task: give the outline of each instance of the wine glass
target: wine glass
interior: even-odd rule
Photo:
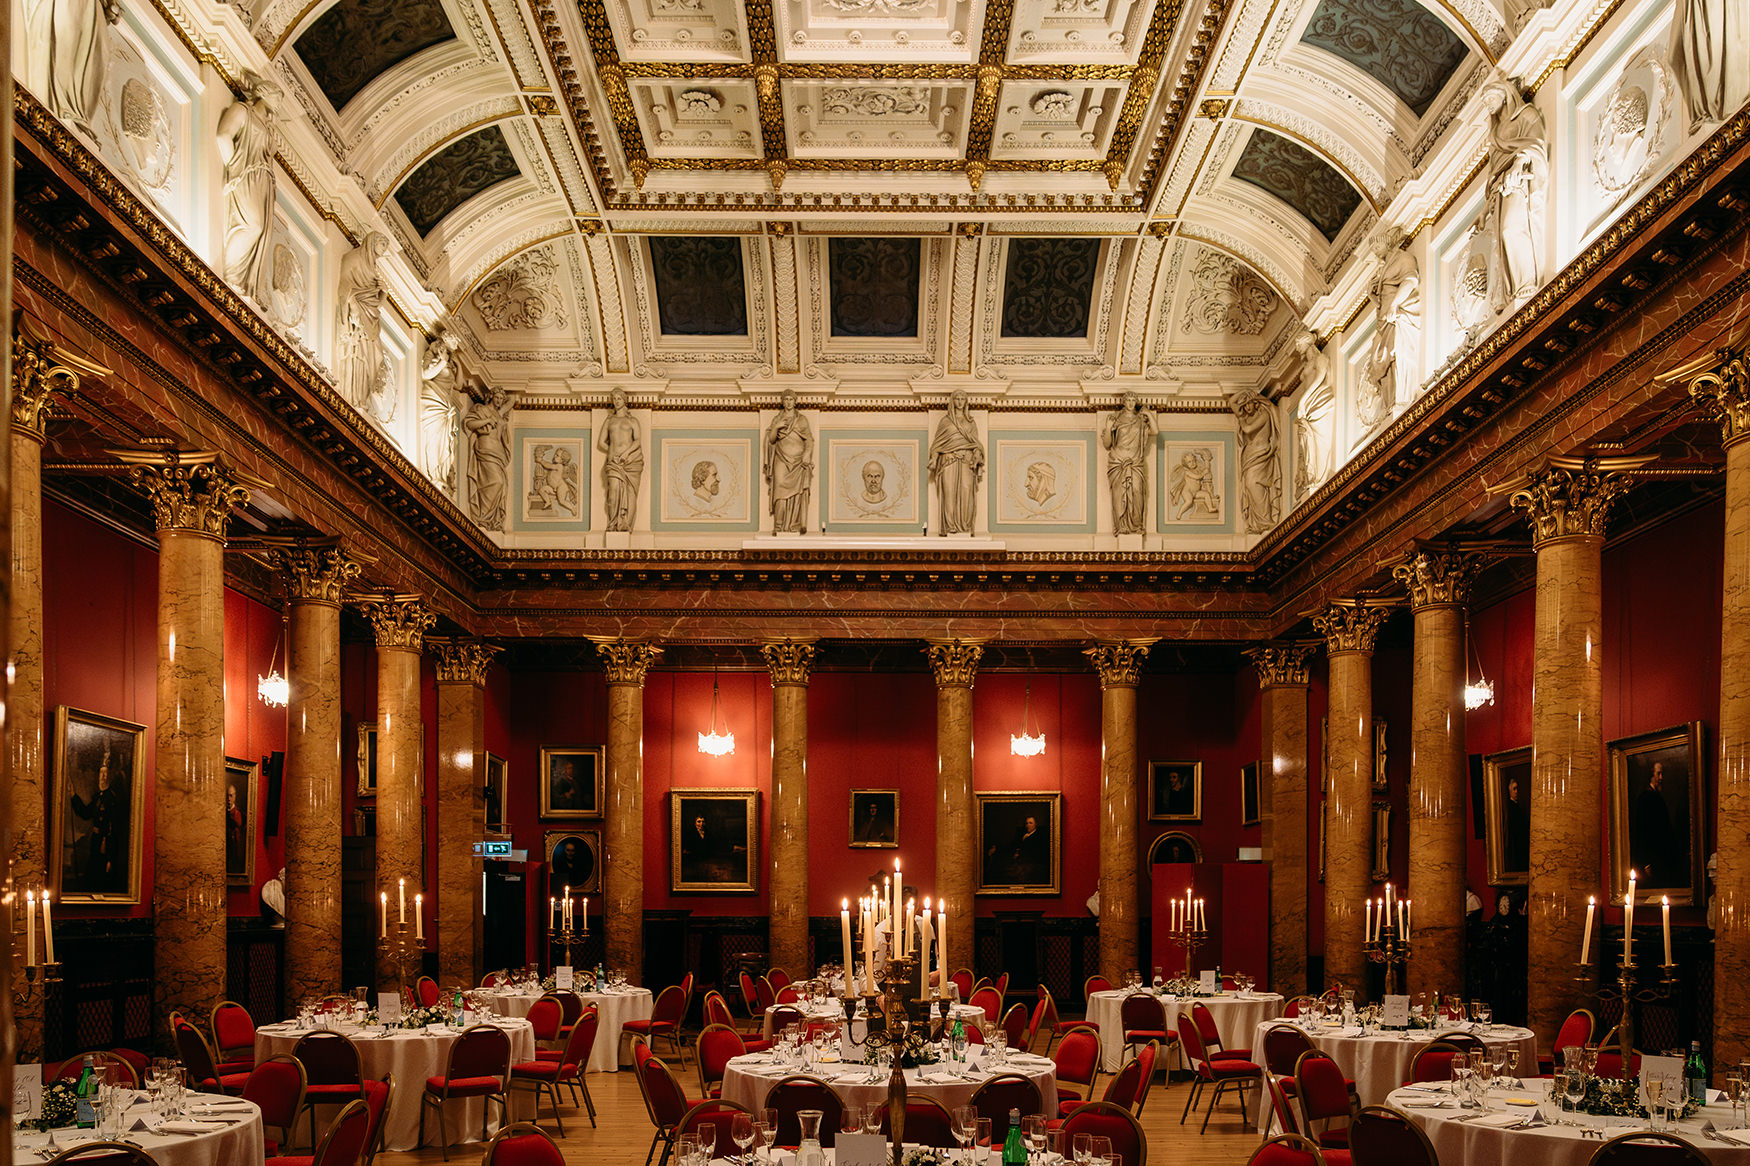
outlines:
[[[965,1162],[969,1156],[976,1122],[976,1110],[970,1105],[961,1105],[953,1109],[951,1130],[960,1150],[961,1161]]]
[[[1074,1163],[1078,1166],[1087,1166],[1091,1151],[1092,1134],[1078,1133],[1073,1136],[1071,1149]]]
[[[881,1119],[881,1107],[874,1105],[864,1107],[862,1117],[862,1133],[874,1135],[880,1133]]]
[[[1578,1117],[1580,1102],[1584,1099],[1586,1088],[1586,1077],[1583,1072],[1570,1070],[1567,1074],[1565,1080],[1565,1095],[1574,1114],[1573,1124],[1582,1125]]]
[[[1046,1147],[1046,1125],[1044,1116],[1036,1114],[1022,1117],[1022,1135],[1024,1143],[1029,1152],[1029,1161],[1037,1161],[1037,1156],[1042,1155]]]
[[[772,1148],[775,1142],[778,1125],[778,1114],[776,1108],[767,1107],[760,1110],[760,1127],[759,1132],[764,1153],[768,1162],[772,1161]]]
[[[731,1119],[730,1137],[740,1151],[740,1158],[744,1163],[749,1161],[751,1148],[755,1139],[755,1133],[752,1115],[747,1113],[737,1113]]]
[[[1089,1155],[1088,1160],[1089,1166],[1111,1166],[1113,1154],[1110,1136],[1095,1135],[1090,1138]]]
[[[682,1162],[690,1162],[698,1151],[700,1142],[697,1132],[678,1135],[675,1140],[675,1156]]]

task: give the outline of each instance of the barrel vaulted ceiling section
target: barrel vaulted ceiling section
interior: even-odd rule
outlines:
[[[1138,371],[1218,397],[1281,376],[1298,317],[1312,311],[1507,43],[1493,0],[937,0],[337,0],[256,0],[253,27],[343,170],[357,174],[392,228],[400,256],[455,320],[489,380],[536,391],[588,371],[700,381],[806,370],[828,378],[978,373],[1008,379],[1080,379]],[[486,323],[482,293],[531,305],[514,342]],[[1189,319],[1212,296],[1231,317],[1212,331]],[[892,359],[875,363],[865,349],[891,340]]]

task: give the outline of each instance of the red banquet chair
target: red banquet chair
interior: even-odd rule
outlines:
[[[1195,1002],[1192,1007],[1191,1014],[1203,1044],[1210,1057],[1214,1059],[1235,1058],[1246,1060],[1251,1060],[1251,1048],[1225,1049],[1212,1011],[1203,1002]]]
[[[1167,1029],[1165,1007],[1161,1000],[1150,993],[1138,992],[1126,996],[1121,1003],[1120,1018],[1125,1054],[1129,1054],[1150,1041],[1156,1041],[1164,1050],[1178,1044],[1179,1037]]]
[[[87,1162],[94,1166],[157,1166],[157,1161],[135,1145],[113,1141],[84,1143],[62,1151],[47,1160],[47,1166],[54,1166],[61,1163]]]
[[[728,1063],[732,1058],[746,1054],[746,1046],[740,1034],[730,1027],[717,1022],[708,1025],[700,1032],[695,1045],[696,1057],[701,1087],[701,1097],[716,1098],[721,1096],[722,1083]]]
[[[648,1166],[660,1143],[663,1147],[662,1163],[666,1163],[673,1149],[677,1128],[688,1112],[690,1104],[680,1083],[668,1066],[652,1052],[646,1040],[640,1036],[632,1041],[633,1063],[641,1093],[654,1131],[644,1166]]]
[[[315,1143],[316,1106],[333,1104],[342,1105],[354,1100],[366,1100],[359,1050],[349,1038],[337,1032],[318,1030],[304,1034],[293,1047],[292,1054],[304,1067],[306,1080],[304,1107],[311,1113],[311,1144]]]
[[[684,1051],[680,1043],[680,1028],[686,1004],[686,993],[680,985],[671,985],[662,989],[654,1001],[652,1015],[648,1018],[626,1021],[622,1026],[622,1039],[641,1037],[652,1043],[658,1038],[666,1039],[676,1057],[684,1060]]]
[[[1084,983],[1084,1000],[1097,992],[1108,992],[1113,990],[1113,986],[1105,976],[1098,974],[1088,976]]]
[[[1215,1059],[1210,1056],[1204,1046],[1197,1026],[1191,1017],[1181,1013],[1177,1021],[1182,1049],[1190,1061],[1195,1075],[1185,1110],[1181,1118],[1182,1125],[1206,1086],[1214,1086],[1201,1130],[1206,1131],[1208,1122],[1221,1095],[1231,1088],[1241,1093],[1242,1113],[1245,1112],[1244,1091],[1248,1087],[1261,1088],[1263,1068],[1255,1063],[1235,1057]]]
[[[1037,988],[1037,1000],[1032,1016],[1028,1038],[1028,1048],[1033,1049],[1036,1045],[1038,1033],[1043,1030],[1046,1034],[1045,1045],[1041,1053],[1050,1057],[1053,1044],[1070,1031],[1085,1030],[1098,1034],[1098,1026],[1088,1021],[1063,1021],[1060,1016],[1053,995],[1047,986],[1040,984]]]
[[[225,1093],[234,1096],[239,1096],[248,1076],[247,1072],[220,1073],[205,1035],[196,1026],[180,1015],[172,1016],[171,1026],[174,1042],[191,1086],[197,1090]],[[107,1054],[90,1054],[107,1060]]]
[[[558,1040],[563,1018],[563,1008],[559,1000],[549,992],[533,1002],[526,1017],[533,1029],[534,1038],[538,1046]]]
[[[1350,1151],[1353,1157],[1364,1163],[1389,1163],[1393,1166],[1438,1166],[1437,1155],[1427,1135],[1402,1111],[1386,1106],[1368,1106],[1357,1112],[1350,1126]]]
[[[270,1156],[276,1154],[282,1142],[289,1142],[294,1124],[303,1108],[306,1084],[304,1065],[290,1054],[278,1054],[256,1065],[248,1075],[240,1096],[260,1107],[263,1126],[279,1130],[279,1139],[265,1139],[265,1152]]]
[[[427,1109],[436,1108],[438,1115],[440,1149],[446,1162],[448,1142],[445,1108],[448,1101],[476,1097],[483,1098],[481,1141],[487,1138],[487,1123],[492,1101],[497,1101],[508,1120],[508,1108],[505,1089],[510,1068],[510,1046],[507,1032],[496,1026],[481,1024],[465,1029],[449,1047],[444,1074],[427,1078],[421,1099],[418,1147],[424,1146]]]
[[[946,1149],[957,1145],[953,1135],[951,1114],[938,1100],[925,1096],[908,1097],[905,1109],[903,1136],[906,1143]],[[884,1135],[889,1129],[889,1103],[884,1103],[877,1108],[877,1127]]]
[[[500,1131],[487,1146],[481,1166],[564,1166],[563,1155],[551,1137],[535,1123],[519,1122]]]
[[[1340,1069],[1327,1053],[1314,1049],[1306,1052],[1298,1059],[1295,1072],[1297,1095],[1305,1132],[1314,1138],[1322,1148],[1348,1148],[1349,1132],[1347,1126],[1325,1128],[1315,1133],[1317,1123],[1351,1118],[1354,1111],[1352,1096]]]
[[[1597,1028],[1596,1018],[1589,1009],[1576,1009],[1567,1016],[1560,1027],[1553,1043],[1551,1055],[1538,1057],[1539,1072],[1545,1075],[1552,1073],[1554,1065],[1561,1062],[1563,1050],[1571,1046],[1584,1046],[1591,1043]]]
[[[367,1080],[362,1082],[366,1105],[370,1115],[371,1124],[365,1160],[368,1166],[382,1149],[385,1139],[386,1117],[395,1093],[395,1078],[392,1072],[386,1074],[381,1081]]]
[[[1702,1166],[1710,1160],[1699,1148],[1675,1134],[1631,1131],[1609,1140],[1596,1149],[1587,1166]]]
[[[1412,1059],[1408,1083],[1436,1082],[1451,1081],[1453,1057],[1461,1052],[1458,1046],[1444,1040],[1434,1040],[1426,1043],[1417,1050]]]
[[[438,1002],[441,994],[436,981],[429,976],[422,975],[415,980],[414,991],[415,1001],[418,1007],[427,1008],[435,1006]]]
[[[843,1099],[829,1084],[815,1077],[804,1075],[791,1075],[778,1081],[767,1096],[765,1107],[777,1110],[776,1144],[788,1147],[796,1146],[800,1139],[800,1124],[797,1114],[805,1110],[818,1110],[822,1112],[820,1138],[823,1148],[833,1148],[843,1113]]]
[[[963,1002],[969,1002],[974,983],[974,978],[970,968],[963,968],[955,971],[949,978],[956,988],[958,999]]]
[[[1018,1052],[1028,1051],[1030,1047],[1028,1040],[1028,1014],[1025,1005],[1017,1003],[1009,1008],[1002,1018],[1000,1026],[1008,1043],[1008,1048]]]
[[[556,1058],[538,1057],[535,1061],[512,1064],[510,1068],[508,1084],[510,1088],[521,1088],[534,1092],[536,1114],[543,1092],[551,1096],[555,1121],[561,1137],[565,1135],[560,1117],[558,1087],[562,1084],[572,1088],[574,1102],[579,1100],[579,1089],[593,1128],[596,1124],[593,1102],[583,1075],[598,1032],[597,1010],[592,1005],[571,1029],[563,1049]]]
[[[267,1158],[264,1166],[360,1166],[364,1158],[370,1127],[368,1108],[361,1099],[346,1104],[330,1124],[312,1156],[280,1156]]]
[[[1122,1107],[1103,1102],[1094,1102],[1079,1108],[1066,1119],[1061,1127],[1065,1141],[1073,1141],[1074,1135],[1082,1133],[1110,1138],[1113,1153],[1126,1166],[1146,1166],[1147,1140],[1142,1128],[1130,1111]]]
[[[1016,1110],[1023,1116],[1038,1114],[1042,1111],[1042,1098],[1039,1088],[1031,1078],[1020,1074],[1009,1073],[993,1076],[975,1090],[970,1100],[979,1117],[991,1119],[993,1146],[998,1145],[1005,1137],[1009,1127],[1008,1115],[1011,1110]]]
[[[998,1023],[1002,1002],[1002,997],[993,987],[986,986],[975,989],[969,1004],[982,1008],[989,1023]]]
[[[711,1137],[706,1160],[733,1157],[734,1144],[731,1135],[731,1125],[736,1114],[750,1114],[746,1108],[734,1102],[717,1099],[706,1099],[692,1104],[676,1127],[676,1138],[692,1133],[704,1140],[699,1127],[706,1125],[711,1126]]]
[[[132,1061],[113,1052],[94,1050],[89,1052],[76,1054],[62,1062],[52,1070],[45,1068],[43,1075],[45,1085],[55,1081],[69,1081],[76,1082],[83,1072],[85,1058],[91,1057],[95,1066],[109,1065],[118,1067],[124,1077],[129,1078],[132,1085],[138,1088],[140,1076]]]
[[[767,978],[775,990],[779,990],[793,982],[792,978],[784,968],[774,966],[768,971]]]
[[[1053,1057],[1060,1100],[1060,1116],[1066,1117],[1076,1107],[1092,1099],[1093,1083],[1099,1073],[1101,1052],[1097,1033],[1085,1030],[1079,1030],[1065,1034]],[[1066,1096],[1066,1087],[1073,1091]]]
[[[1247,1166],[1326,1166],[1329,1160],[1315,1143],[1299,1134],[1286,1133],[1269,1139],[1257,1148],[1247,1162]]]
[[[247,1072],[255,1065],[255,1026],[249,1013],[243,1005],[227,1000],[216,1005],[209,1016],[212,1039],[220,1073]]]

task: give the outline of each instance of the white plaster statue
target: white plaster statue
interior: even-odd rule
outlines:
[[[1239,451],[1239,500],[1245,533],[1261,534],[1273,528],[1278,520],[1278,503],[1281,487],[1281,471],[1279,461],[1278,424],[1275,405],[1253,390],[1234,394],[1229,404],[1236,417]]]
[[[342,259],[339,276],[335,366],[339,390],[344,397],[360,409],[375,414],[378,396],[386,385],[384,354],[381,338],[381,312],[385,293],[377,264],[389,249],[389,240],[382,233],[374,232]]]
[[[273,276],[270,245],[274,212],[276,179],[274,158],[277,145],[278,104],[283,92],[277,85],[252,73],[245,73],[243,94],[222,113],[217,126],[217,149],[224,166],[224,206],[225,210],[224,273],[228,282],[259,305],[267,306],[273,303]]]
[[[96,138],[98,113],[101,107],[111,54],[109,26],[120,19],[120,0],[24,0],[24,58],[26,62],[25,82],[52,112]]]
[[[596,447],[605,455],[602,471],[608,532],[631,531],[633,523],[644,464],[640,427],[630,413],[625,392],[617,387],[611,394],[612,411],[603,423]]]
[[[1141,407],[1133,392],[1125,391],[1119,409],[1108,415],[1102,424],[1099,436],[1100,443],[1107,451],[1107,474],[1115,534],[1143,534],[1146,506],[1149,497],[1147,458],[1157,432],[1157,424],[1152,412]]]
[[[766,431],[764,454],[764,476],[768,486],[774,533],[806,533],[809,501],[814,470],[814,438],[810,424],[797,407],[797,397],[793,390],[785,389],[781,398],[781,408]]]
[[[985,449],[979,439],[976,424],[969,410],[967,394],[962,390],[954,390],[948,409],[933,435],[928,454],[928,468],[936,483],[940,534],[972,533],[976,523],[976,492],[985,468]]]
[[[1488,195],[1490,212],[1495,228],[1497,277],[1493,293],[1496,309],[1523,302],[1540,286],[1548,183],[1548,144],[1542,115],[1533,105],[1523,100],[1513,84],[1500,76],[1484,87],[1483,102],[1491,114]]]
[[[430,479],[446,492],[453,494],[455,487],[455,465],[460,413],[456,392],[457,374],[454,356],[461,339],[441,321],[434,328],[434,336],[427,342],[421,365],[421,382],[419,412],[419,450],[421,467]]]
[[[495,387],[488,391],[484,400],[475,401],[462,424],[472,440],[469,471],[471,515],[476,523],[486,530],[504,530],[509,489],[509,469],[511,449],[510,416],[515,402],[503,388]]]
[[[1358,412],[1365,424],[1374,425],[1388,415],[1399,401],[1406,401],[1420,386],[1422,311],[1419,270],[1415,257],[1402,247],[1403,233],[1393,228],[1379,247],[1381,266],[1369,294],[1375,308],[1376,330],[1362,385],[1357,397]]]
[[[1676,0],[1669,48],[1678,86],[1689,111],[1691,132],[1704,123],[1724,121],[1738,110],[1750,96],[1750,9],[1740,0]]]
[[[1314,333],[1302,332],[1293,343],[1301,358],[1296,424],[1297,454],[1295,485],[1297,498],[1303,498],[1328,478],[1331,472],[1334,447],[1335,395],[1331,385],[1331,361],[1320,346]]]

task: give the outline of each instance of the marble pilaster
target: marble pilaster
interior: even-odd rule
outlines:
[[[1375,759],[1372,714],[1372,658],[1378,632],[1390,612],[1390,604],[1359,600],[1334,602],[1313,618],[1314,627],[1325,637],[1328,659],[1328,751],[1331,769],[1326,794],[1325,815],[1326,843],[1324,928],[1325,940],[1324,987],[1353,987],[1358,1000],[1367,996],[1367,964],[1364,957],[1365,905],[1372,892],[1372,774]]]
[[[643,687],[646,673],[662,650],[658,645],[622,639],[594,638],[594,643],[603,662],[608,694],[608,728],[604,759],[604,926],[607,964],[623,969],[636,982],[643,982],[643,862],[642,769]]]
[[[359,597],[363,611],[373,628],[377,652],[377,794],[375,894],[388,893],[392,911],[399,897],[401,880],[405,880],[405,896],[410,914],[414,910],[415,896],[424,893],[423,757],[420,700],[420,667],[424,635],[435,623],[435,616],[418,595],[382,594]],[[377,963],[378,990],[392,990],[421,973],[419,967],[402,966],[379,947]]]
[[[1100,808],[1099,939],[1101,973],[1117,984],[1125,972],[1143,966],[1139,956],[1140,917],[1138,907],[1140,875],[1138,845],[1136,693],[1143,661],[1155,639],[1138,639],[1100,643],[1085,649],[1100,678],[1102,710],[1102,767]]]
[[[1261,752],[1269,767],[1259,778],[1263,856],[1270,865],[1270,989],[1291,996],[1306,991],[1308,942],[1308,888],[1309,658],[1318,646],[1311,644],[1260,645],[1247,653],[1257,669],[1260,687]]]
[[[1406,982],[1410,994],[1463,991],[1464,974],[1468,762],[1465,744],[1466,606],[1476,567],[1475,556],[1453,547],[1418,548],[1392,574],[1408,589],[1414,624],[1412,677],[1411,756],[1408,797],[1408,854],[1405,895],[1413,899],[1416,929]]]
[[[975,872],[978,859],[973,784],[973,688],[984,647],[980,642],[955,639],[929,642],[925,649],[937,687],[938,777],[936,799],[937,844],[935,882],[938,897],[950,906],[948,938],[950,954],[961,953],[954,963],[975,968]]]
[[[115,451],[152,504],[159,546],[154,804],[154,1013],[162,1042],[168,1040],[167,1019],[174,1010],[203,1019],[226,992],[227,888],[219,873],[225,865],[224,541],[230,510],[250,498],[245,479],[209,453]]]
[[[1533,664],[1532,763],[1530,815],[1529,966],[1535,970],[1528,982],[1528,1023],[1546,1048],[1568,1012],[1584,1002],[1570,975],[1541,973],[1572,966],[1579,950],[1586,898],[1599,892],[1601,868],[1604,765],[1602,726],[1602,550],[1609,505],[1630,484],[1621,470],[1645,464],[1645,458],[1597,460],[1551,459],[1549,465],[1510,485],[1510,504],[1529,513],[1537,562]]]
[[[278,547],[275,561],[285,582],[287,599],[287,742],[282,801],[284,807],[286,940],[285,944],[286,998],[293,1001],[324,995],[342,987],[341,940],[341,840],[342,830],[340,617],[342,598],[361,570],[359,562],[331,543],[309,542]]]
[[[436,844],[435,869],[439,983],[444,987],[477,985],[483,973],[482,860],[473,855],[472,844],[485,833],[485,687],[488,665],[500,649],[475,639],[428,640],[435,664],[437,701]]]
[[[769,670],[773,696],[773,736],[769,874],[769,955],[772,965],[785,968],[795,977],[811,971],[808,946],[809,884],[807,761],[808,734],[807,699],[814,644],[785,639],[764,644],[761,650]]]

